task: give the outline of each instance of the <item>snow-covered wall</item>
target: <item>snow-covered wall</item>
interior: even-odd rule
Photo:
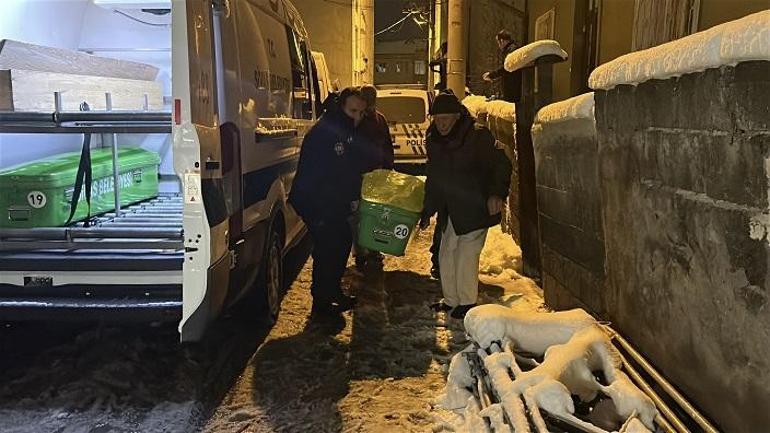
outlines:
[[[595,92],[598,141],[598,161],[605,241],[607,280],[605,296],[609,319],[662,371],[726,432],[765,432],[770,423],[770,401],[770,240],[768,227],[770,207],[770,61],[751,61],[662,80],[647,81],[635,86],[623,85]]]
[[[770,60],[770,9],[728,22],[680,39],[644,50],[630,53],[599,66],[589,76],[589,86],[593,89],[609,89],[622,84],[630,84],[634,85],[653,79],[666,79],[725,65],[734,65],[740,62],[754,60]]]
[[[605,277],[605,255],[598,170],[597,137],[594,116],[594,102],[592,92],[545,106],[539,110],[531,132],[535,155],[538,209],[542,252],[542,285],[547,305],[555,309],[580,307],[600,315],[605,314],[605,302],[603,298]]]

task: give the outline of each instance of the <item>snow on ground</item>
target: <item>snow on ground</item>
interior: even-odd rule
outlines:
[[[556,123],[573,119],[590,118],[594,118],[594,92],[589,92],[561,101],[546,106],[542,108],[537,112],[534,123]]]
[[[513,72],[523,68],[529,66],[539,58],[545,56],[553,55],[567,60],[568,54],[563,50],[558,42],[554,40],[539,40],[519,48],[507,55],[504,61],[504,67],[506,71]]]
[[[272,329],[255,319],[253,311],[234,311],[221,321],[204,342],[180,347],[174,325],[154,327],[63,328],[58,325],[0,329],[0,431],[18,433],[61,432],[255,432],[428,432],[443,412],[432,405],[446,382],[445,376],[451,356],[467,344],[462,322],[428,309],[430,304],[442,298],[439,283],[429,278],[431,231],[422,231],[411,242],[404,257],[387,257],[384,272],[359,273],[350,266],[344,280],[360,300],[354,311],[332,320],[310,315],[310,260],[298,253],[297,264],[288,266],[296,275],[283,300],[281,314]],[[490,231],[481,260],[480,301],[486,303],[502,303],[525,311],[542,308],[542,293],[532,281],[519,275],[520,252],[511,239],[497,227]]]
[[[644,50],[635,52],[619,57],[596,68],[589,77],[589,87],[593,89],[609,89],[622,84],[636,85],[651,79],[665,79],[725,65],[734,65],[740,62],[754,60],[770,60],[770,10],[766,10],[726,23],[719,25],[683,38]]]
[[[386,257],[384,271],[363,275],[350,267],[344,279],[360,302],[352,313],[345,313],[340,321],[329,321],[309,315],[310,265],[306,266],[284,299],[278,322],[205,427],[208,432],[324,432],[429,432],[438,414],[432,407],[434,398],[444,386],[446,369],[452,353],[466,344],[462,323],[443,313],[434,313],[428,306],[441,298],[440,285],[429,277],[431,231],[418,232],[408,247],[406,257]],[[535,284],[506,267],[520,265],[520,252],[512,240],[497,227],[491,230],[481,261],[483,272],[479,296],[482,302],[504,302],[536,308],[542,305],[542,297]]]

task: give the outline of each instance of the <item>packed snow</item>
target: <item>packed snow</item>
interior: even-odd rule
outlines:
[[[590,92],[545,106],[537,112],[534,123],[555,123],[575,119],[590,119],[594,118],[594,93]]]
[[[506,71],[511,72],[530,66],[539,58],[550,55],[557,56],[564,60],[568,58],[567,53],[563,50],[558,42],[554,40],[539,40],[519,48],[507,55],[504,61],[504,67]]]
[[[652,79],[665,79],[727,65],[735,65],[741,62],[755,60],[770,60],[770,9],[737,20],[722,24],[677,40],[644,50],[627,54],[597,67],[589,76],[589,87],[596,90],[600,89],[607,90],[622,84],[636,85]]]
[[[473,432],[466,426],[478,424],[478,417],[488,417],[491,424],[499,424],[504,412],[516,432],[530,432],[527,410],[538,433],[548,432],[541,411],[591,433],[606,433],[603,429],[577,416],[573,394],[584,404],[594,402],[599,394],[612,401],[615,416],[614,423],[625,432],[628,427],[641,432],[654,430],[658,411],[651,399],[634,385],[621,369],[622,363],[620,355],[612,344],[607,332],[585,311],[578,309],[560,312],[516,311],[501,305],[488,304],[470,309],[464,320],[465,329],[472,343],[452,358],[445,388],[436,401],[438,405],[455,412],[455,418],[445,417],[437,424],[438,431]],[[478,379],[473,373],[471,355],[475,349],[483,364],[493,391],[499,402],[493,404],[485,403],[486,398],[471,394],[470,390],[476,388]],[[542,362],[526,358],[522,354],[543,358]],[[526,370],[519,366],[520,362],[532,368]],[[500,426],[502,432],[512,426]],[[638,423],[632,423],[631,419],[638,419]],[[601,382],[596,376],[601,372]]]
[[[515,104],[513,103],[501,100],[492,100],[487,103],[486,108],[488,115],[497,117],[508,121],[515,122]]]
[[[487,113],[487,100],[485,96],[481,95],[470,95],[463,98],[462,103],[469,111],[473,117],[479,117],[479,115]]]
[[[501,100],[488,100],[484,95],[468,95],[462,101],[463,105],[467,108],[473,117],[478,117],[483,114],[486,114],[500,118],[508,121],[515,122],[515,104],[513,103]]]

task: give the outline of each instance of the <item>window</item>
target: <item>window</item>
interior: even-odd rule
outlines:
[[[425,61],[419,60],[418,60],[414,62],[414,73],[417,75],[425,75],[426,73],[426,65]]]
[[[386,73],[387,71],[387,63],[383,63],[376,63],[376,72],[379,73]]]
[[[312,119],[312,94],[310,90],[311,79],[307,75],[313,73],[306,66],[308,54],[306,45],[288,25],[286,28],[289,45],[292,73],[292,97],[293,117],[300,119]]]
[[[377,110],[384,114],[388,122],[403,123],[423,123],[426,118],[426,108],[424,98],[401,96],[381,96],[377,98],[376,106]]]
[[[401,73],[402,71],[402,62],[396,62],[396,73]]]

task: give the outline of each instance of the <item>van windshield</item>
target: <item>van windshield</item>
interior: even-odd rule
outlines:
[[[426,112],[425,101],[423,98],[402,96],[382,96],[377,98],[376,106],[378,111],[384,114],[388,121],[394,123],[423,123],[426,118]]]

